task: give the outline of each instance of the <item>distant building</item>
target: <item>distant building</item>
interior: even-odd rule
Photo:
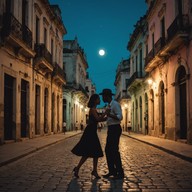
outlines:
[[[80,124],[80,122],[84,122],[82,123],[86,125],[87,111],[88,113],[87,104],[89,97],[88,91],[86,87],[87,73],[88,65],[85,53],[78,43],[78,39],[76,38],[73,40],[64,40],[63,57],[64,64],[64,68],[66,72],[66,85],[64,86],[63,93],[63,104],[64,102],[63,109],[64,109],[63,120],[66,121],[67,126],[67,130],[75,130],[75,123]]]
[[[146,47],[146,43],[148,28],[146,20],[146,16],[140,18],[140,20],[136,23],[135,28],[132,35],[131,34],[130,40],[127,47],[130,52],[130,78],[128,81],[127,85],[127,89],[131,97],[131,111],[132,117],[131,121],[132,125],[132,131],[138,132],[140,133],[147,134],[148,132],[148,122],[146,118],[145,117],[148,113],[148,94],[147,92],[148,88],[148,84],[146,84],[146,79],[148,74],[145,71],[145,62],[144,58],[145,58]]]
[[[1,0],[0,3],[0,57],[1,59],[0,68],[0,140],[1,144],[10,140],[16,141],[25,138],[32,138],[41,135],[62,132],[62,88],[66,81],[63,69],[63,59],[62,55],[63,45],[63,37],[66,33],[65,27],[61,19],[60,10],[57,6],[51,6],[48,1],[40,0],[35,0],[31,1],[23,0],[19,5],[15,1]]]
[[[121,125],[123,129],[123,131],[126,131],[127,129],[128,121],[131,121],[131,99],[127,89],[128,80],[130,79],[130,59],[125,59],[127,60],[122,60],[119,64],[116,70],[116,76],[114,86],[115,84],[116,89],[116,93],[115,97],[118,102],[120,103],[122,110],[123,116],[123,120],[121,121]]]
[[[87,72],[86,83],[85,81],[86,86],[87,87],[85,87],[87,92],[89,96],[89,98],[92,94],[96,93],[96,86],[95,85],[89,77],[89,75]]]

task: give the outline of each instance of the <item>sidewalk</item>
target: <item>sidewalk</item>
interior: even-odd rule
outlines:
[[[27,139],[23,141],[19,142],[10,143],[8,144],[0,145],[0,167],[16,160],[29,154],[46,147],[50,145],[52,145],[63,140],[81,133],[80,131],[69,131],[71,132],[67,132],[64,134],[62,133],[49,135],[35,138],[31,139]]]
[[[122,134],[131,138],[145,143],[155,147],[173,155],[174,155],[184,160],[188,161],[192,163],[192,145],[179,142],[166,139],[163,139],[156,137],[140,134],[135,133],[131,132],[130,136],[127,132],[123,132]]]

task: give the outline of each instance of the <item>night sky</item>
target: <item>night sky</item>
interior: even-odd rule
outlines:
[[[90,78],[96,86],[96,92],[99,93],[101,92],[103,88],[111,88],[113,92],[115,92],[115,88],[114,84],[117,66],[121,61],[123,59],[128,59],[129,53],[127,49],[127,45],[129,40],[130,34],[133,34],[134,26],[139,19],[145,14],[147,9],[147,5],[144,0],[50,0],[50,4],[58,4],[62,12],[62,19],[65,26],[67,30],[67,33],[64,37],[65,40],[73,40],[77,36],[79,44],[84,50],[87,56],[87,61],[89,66],[88,70]],[[104,49],[107,53],[103,56],[99,56],[98,52],[100,48]]]

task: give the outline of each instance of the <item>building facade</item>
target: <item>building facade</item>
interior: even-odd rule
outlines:
[[[132,55],[135,53],[134,48],[141,40],[141,44],[143,55],[141,60],[144,60],[144,66],[145,76],[142,76],[141,82],[134,88],[137,92],[133,91],[132,86],[137,79],[134,79],[132,83],[128,85],[128,90],[131,94],[132,110],[132,114],[136,116],[132,119],[136,126],[135,131],[137,132],[141,132],[141,121],[146,122],[147,119],[147,134],[154,136],[180,141],[181,140],[188,143],[192,143],[192,118],[191,114],[192,108],[192,92],[191,94],[192,80],[190,75],[192,71],[192,40],[191,42],[192,15],[191,11],[192,7],[192,2],[189,0],[147,0],[148,8],[145,19],[142,21],[147,23],[147,28],[143,26],[143,31],[146,33],[140,32],[140,35],[145,35],[139,40],[138,36],[132,36],[128,44],[128,47]],[[135,94],[142,99],[134,100]],[[140,31],[140,25],[136,25],[136,30]]]
[[[119,64],[116,70],[116,76],[114,84],[116,88],[116,91],[115,98],[120,104],[122,109],[123,119],[121,122],[121,125],[123,129],[123,131],[127,131],[128,125],[130,121],[131,123],[131,98],[127,90],[127,87],[128,81],[130,78],[130,59],[125,59],[127,60],[122,60]]]
[[[149,125],[148,120],[148,84],[146,83],[146,79],[148,74],[145,71],[145,62],[144,58],[146,53],[146,41],[148,32],[147,29],[146,16],[144,16],[140,18],[140,19],[136,24],[135,26],[135,30],[134,30],[127,47],[130,53],[130,78],[128,81],[127,87],[128,91],[131,96],[131,109],[132,119],[131,117],[132,125],[132,130],[143,134],[147,134]]]
[[[63,45],[63,37],[66,33],[66,30],[61,18],[61,12],[58,6],[51,6],[48,0],[15,0],[2,0],[0,3],[0,54],[1,61],[0,66],[0,138],[1,143],[11,140],[17,141],[23,138],[32,138],[41,135],[56,133],[62,131],[62,88],[66,81],[63,69],[63,59],[62,55]]]
[[[64,40],[63,56],[64,64],[64,68],[66,72],[66,85],[64,86],[63,93],[63,119],[66,123],[66,128],[67,130],[71,130],[80,129],[80,125],[82,122],[85,127],[87,120],[88,117],[87,112],[88,114],[87,104],[89,97],[88,90],[86,87],[87,71],[88,65],[85,53],[78,43],[78,39],[76,38],[73,40]]]

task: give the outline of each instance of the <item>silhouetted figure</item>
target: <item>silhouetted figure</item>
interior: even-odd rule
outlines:
[[[119,149],[119,142],[122,131],[121,125],[120,124],[123,117],[122,116],[122,112],[120,104],[116,101],[112,99],[112,95],[114,95],[110,89],[103,89],[102,93],[99,94],[103,96],[102,97],[103,101],[108,103],[107,109],[109,107],[110,111],[107,115],[107,124],[108,128],[106,146],[105,145],[105,150],[107,161],[109,172],[108,174],[102,176],[105,178],[108,178],[113,175],[114,179],[123,179],[124,177],[124,171],[122,167],[122,164]]]
[[[90,99],[88,103],[88,107],[90,108],[89,113],[89,117],[88,124],[86,127],[80,140],[75,146],[72,150],[72,154],[73,153],[78,156],[82,156],[77,166],[73,169],[74,175],[74,176],[78,178],[79,176],[78,174],[79,170],[84,163],[89,157],[94,159],[93,160],[93,170],[90,174],[96,177],[94,178],[100,178],[100,177],[97,172],[97,170],[98,158],[103,156],[103,152],[100,143],[97,133],[97,127],[98,122],[107,120],[106,119],[106,113],[108,112],[101,114],[103,115],[99,115],[96,108],[97,105],[100,104],[100,99],[98,94],[93,94],[90,98]]]

